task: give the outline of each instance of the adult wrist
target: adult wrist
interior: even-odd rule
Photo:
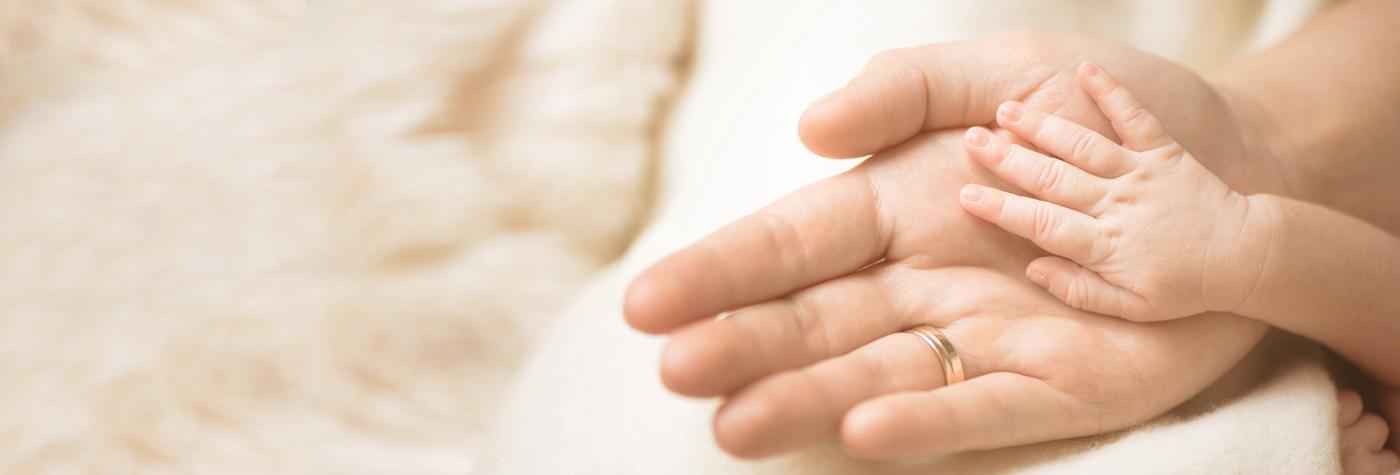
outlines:
[[[1248,180],[1244,183],[1230,183],[1233,187],[1245,193],[1267,193],[1301,198],[1305,198],[1314,192],[1314,185],[1308,178],[1307,174],[1299,172],[1294,136],[1264,98],[1269,95],[1267,86],[1243,87],[1239,85],[1242,80],[1248,85],[1249,78],[1239,78],[1244,73],[1226,73],[1207,79],[1224,104],[1227,116],[1220,119],[1231,121],[1238,131],[1238,151],[1248,162]]]

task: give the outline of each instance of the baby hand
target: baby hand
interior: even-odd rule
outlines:
[[[1229,310],[1244,297],[1214,276],[1218,259],[1228,261],[1248,209],[1248,201],[1200,164],[1165,132],[1163,126],[1105,71],[1086,63],[1079,71],[1080,86],[1093,98],[1123,141],[1123,146],[1071,121],[1008,102],[999,108],[996,121],[1013,135],[1060,159],[1014,144],[982,127],[969,129],[965,145],[971,157],[1005,181],[1040,199],[1034,199],[975,184],[965,185],[959,199],[966,210],[1061,257],[1046,256],[1029,263],[1025,275],[1071,307],[1138,321],[1152,321],[1182,317],[1214,310]]]

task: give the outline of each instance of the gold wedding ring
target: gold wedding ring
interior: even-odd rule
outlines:
[[[951,385],[964,381],[964,374],[961,361],[956,351],[950,341],[943,332],[932,326],[924,325],[904,331],[920,338],[931,347],[941,363],[945,378],[945,385]]]

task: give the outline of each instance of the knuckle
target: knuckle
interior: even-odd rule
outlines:
[[[1089,262],[1097,263],[1107,260],[1109,256],[1114,255],[1120,245],[1121,234],[1115,231],[1106,230],[1101,232],[1100,239],[1093,240],[1088,249],[1088,256]]]
[[[1072,137],[1072,156],[1084,161],[1093,157],[1097,149],[1097,143],[1092,135],[1083,131],[1075,131]]]
[[[1034,235],[1040,239],[1048,239],[1054,237],[1058,232],[1059,224],[1054,214],[1048,206],[1033,206],[1032,213]]]
[[[1106,99],[1110,101],[1110,108],[1115,109],[1119,113],[1119,117],[1127,117],[1130,112],[1137,107],[1137,103],[1126,89],[1120,84],[1115,84],[1111,89],[1104,94]]]
[[[993,210],[992,214],[998,223],[1007,224],[1020,223],[1023,218],[1022,214],[1011,201],[1003,198],[994,193],[989,197],[993,197],[989,205]]]
[[[860,369],[865,372],[873,383],[873,387],[882,394],[900,391],[904,389],[902,382],[891,370],[890,364],[872,352],[853,353],[855,359],[860,365]],[[932,372],[919,372],[920,376],[932,377]]]
[[[915,47],[886,50],[876,54],[866,64],[866,71],[877,71],[890,75],[900,81],[914,85],[923,85],[929,81],[928,72],[920,66],[920,57],[930,54]]]
[[[1044,191],[1051,192],[1059,190],[1063,187],[1063,183],[1065,179],[1065,174],[1063,168],[1052,162],[1047,161],[1039,164],[1034,183],[1037,189]]]
[[[1021,146],[1015,144],[1011,144],[1004,147],[1001,153],[1001,164],[1014,164],[1017,156],[1020,152]]]
[[[792,324],[804,347],[810,355],[827,355],[831,345],[831,338],[828,327],[823,322],[819,310],[820,305],[809,298],[794,296],[789,299],[790,316],[792,320]]]
[[[1129,129],[1139,133],[1148,132],[1151,128],[1152,118],[1146,109],[1137,104],[1134,100],[1124,107],[1126,107],[1123,122]]]
[[[1104,242],[1112,244],[1115,249],[1119,240],[1122,239],[1124,232],[1122,225],[1116,223],[1103,226],[1100,232]]]
[[[1163,157],[1169,161],[1176,160],[1186,156],[1187,151],[1178,143],[1173,141],[1162,148]]]
[[[1124,121],[1131,123],[1140,123],[1148,117],[1148,111],[1129,96],[1125,89],[1120,86],[1117,90],[1119,90],[1124,103]]]
[[[787,218],[772,212],[764,211],[759,214],[774,252],[784,264],[784,268],[789,269],[798,275],[802,275],[806,260],[806,254],[805,245],[793,224]]]
[[[1089,301],[1090,293],[1089,286],[1084,283],[1083,278],[1075,277],[1068,280],[1065,291],[1065,302],[1072,307],[1078,309],[1084,309]]]

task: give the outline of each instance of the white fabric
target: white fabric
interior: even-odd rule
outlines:
[[[1312,346],[1275,335],[1212,390],[1156,422],[1122,434],[951,457],[924,465],[874,464],[848,459],[837,447],[821,447],[765,462],[739,462],[720,453],[709,436],[713,402],[686,399],[666,393],[655,376],[660,340],[628,330],[618,311],[625,284],[649,264],[671,251],[801,185],[829,175],[850,164],[813,158],[798,143],[793,126],[807,102],[842,84],[870,57],[882,49],[974,36],[1020,25],[1073,30],[1121,40],[1204,69],[1222,63],[1251,45],[1266,44],[1289,31],[1320,6],[1315,2],[1278,2],[1148,1],[1107,3],[914,1],[788,3],[712,0],[701,3],[696,56],[684,96],[666,131],[662,210],[621,263],[599,278],[573,302],[513,389],[492,441],[488,473],[764,473],[993,472],[997,471],[1139,473],[1324,473],[1337,471],[1334,389]]]

